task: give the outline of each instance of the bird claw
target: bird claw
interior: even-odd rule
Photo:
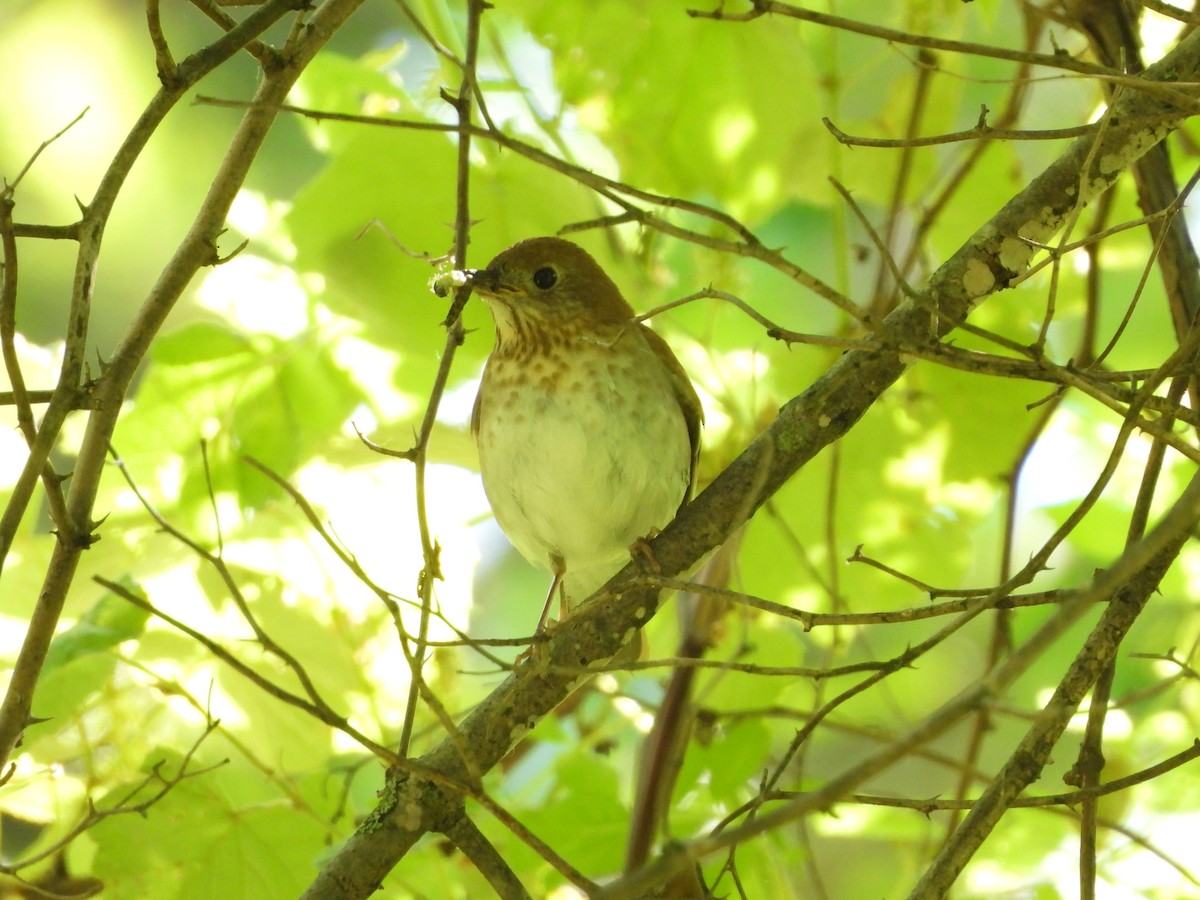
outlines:
[[[662,533],[659,529],[653,529],[646,537],[637,539],[629,546],[629,551],[633,559],[641,561],[644,567],[653,575],[661,575],[662,567],[648,542]]]
[[[528,646],[518,654],[514,661],[514,668],[525,664],[544,665],[549,661],[547,644],[553,633],[561,623],[557,620],[549,618],[540,624],[538,629],[531,638]]]

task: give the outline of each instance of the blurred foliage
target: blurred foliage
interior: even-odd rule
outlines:
[[[375,740],[395,745],[409,679],[391,620],[373,592],[334,556],[279,485],[245,462],[249,456],[295,484],[360,567],[403,602],[414,598],[421,560],[409,464],[373,454],[354,434],[403,450],[420,422],[444,341],[445,304],[426,289],[436,261],[452,247],[456,154],[451,134],[281,117],[230,220],[220,251],[249,244],[192,292],[154,348],[113,441],[131,481],[167,524],[222,558],[266,632],[303,663],[323,697]],[[90,578],[119,579],[277,683],[295,688],[294,676],[256,642],[220,574],[154,521],[115,465],[101,490],[102,541],[87,553],[41,685],[14,778],[0,789],[0,861],[7,863],[61,839],[89,810],[140,803],[166,779],[190,771],[147,813],[109,816],[68,845],[66,867],[101,878],[110,897],[293,897],[374,803],[381,765],[348,738],[270,697],[161,620],[133,610]],[[515,0],[487,12],[479,84],[497,127],[557,157],[644,190],[707,204],[738,217],[770,247],[865,305],[881,280],[878,250],[828,179],[843,183],[877,229],[889,218],[902,153],[841,146],[820,121],[866,137],[904,135],[920,70],[914,49],[774,17],[729,24],[687,17],[688,2],[571,4]],[[932,588],[985,588],[1025,562],[1091,486],[1112,445],[1119,417],[1075,394],[1040,419],[1053,387],[918,362],[846,437],[799,473],[746,528],[730,587],[812,612],[885,612],[927,604],[922,589],[850,558],[856,549]],[[17,221],[68,223],[155,86],[152,52],[135,4],[19,3],[0,37],[8,77],[0,111],[0,172],[11,179],[38,145],[88,105],[87,117],[44,153],[17,191]],[[639,748],[667,674],[655,670],[599,679],[571,716],[547,718],[485,783],[492,797],[590,878],[621,871]],[[465,426],[492,325],[473,302],[431,450],[429,512],[445,575],[435,591],[444,616],[476,637],[523,636],[533,625],[546,579],[514,556],[487,515]],[[155,137],[110,222],[95,298],[92,345],[102,361],[184,232],[239,117],[233,110],[184,103]],[[945,832],[950,815],[849,804],[739,848],[735,865],[748,896],[903,897]],[[747,801],[805,719],[850,683],[707,670],[698,675],[694,700],[705,712],[676,784],[670,831],[685,840]],[[710,479],[840,354],[838,347],[781,344],[734,307],[706,299],[654,317],[702,390],[708,422],[702,471]],[[1189,547],[1125,644],[1105,752],[1118,774],[1134,772],[1186,747],[1197,733],[1196,639],[1195,550]],[[460,75],[394,5],[369,3],[302,78],[293,100],[315,109],[445,123]],[[771,268],[631,226],[577,233],[642,311],[708,286],[738,295],[785,329],[843,338],[853,334],[844,315]],[[983,616],[918,663],[836,709],[785,776],[794,791],[818,785],[931,712],[986,669],[997,617]],[[472,266],[514,241],[618,211],[568,176],[480,139],[471,152]],[[1114,896],[1178,897],[1196,890],[1164,856],[1191,864],[1182,836],[1197,829],[1197,779],[1178,771],[1124,793],[1104,810],[1150,844],[1105,831],[1100,876]],[[943,621],[814,629],[736,607],[725,616],[711,658],[772,666],[832,666],[895,657]],[[963,896],[1072,896],[1075,825],[1061,810],[1011,812],[962,878]],[[1062,150],[1063,142],[993,143],[964,174],[916,247],[908,277],[917,284]],[[1120,554],[1148,443],[1136,436],[1113,481],[1033,587],[1077,587]],[[53,242],[22,241],[22,359],[31,388],[52,384],[72,262]],[[1017,3],[878,3],[838,2],[837,15],[946,38],[1018,47],[1026,9]],[[964,130],[1006,102],[1014,66],[991,58],[938,53],[917,132]],[[1006,757],[1074,655],[1094,616],[1069,633],[996,705],[965,793],[970,797]],[[868,793],[912,798],[956,796],[968,723],[869,783]],[[45,518],[25,522],[4,577],[0,655],[13,659],[48,556]],[[381,896],[480,896],[488,889],[467,862],[430,841],[415,850],[385,883]],[[913,152],[893,232],[898,256],[972,145],[955,143]],[[1134,228],[1104,243],[1099,341],[1113,334],[1146,264],[1150,239]],[[1109,362],[1114,369],[1156,366],[1176,342],[1155,272]],[[1037,336],[1051,283],[1048,269],[981,306],[971,323],[1023,345]],[[453,716],[466,712],[504,673],[461,647],[437,650],[426,678]],[[1085,123],[1103,101],[1094,81],[1052,78],[1033,85],[1019,128]],[[1048,353],[1067,361],[1082,341],[1086,272],[1073,256],[1060,268]],[[481,825],[535,897],[562,889],[563,878],[484,812]],[[165,31],[179,55],[214,38],[216,31],[186,4],[164,4]],[[459,54],[464,15],[459,3],[409,3],[435,41]],[[245,99],[256,77],[247,57],[218,70],[198,93]],[[647,630],[656,656],[672,653],[677,631],[670,603]],[[1078,741],[1070,733],[1037,790],[1057,793]],[[1050,614],[1034,607],[1002,616],[1017,645]],[[16,434],[0,435],[0,490],[7,491],[22,451]],[[1084,38],[1056,26],[1037,49],[1083,53]],[[1118,186],[1111,222],[1140,216],[1129,182]],[[1167,505],[1190,468],[1172,456],[1160,498]],[[685,211],[660,210],[667,221],[707,233],[717,226]],[[1011,553],[1003,555],[1009,484],[1018,485]],[[434,716],[420,713],[417,750],[441,738]],[[987,339],[961,334],[955,346],[998,352]],[[1173,650],[1184,665],[1134,657]],[[17,822],[35,825],[33,839],[19,847]],[[79,434],[67,430],[62,469]]]

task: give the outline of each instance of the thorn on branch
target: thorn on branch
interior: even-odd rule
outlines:
[[[104,377],[110,367],[109,361],[103,356],[98,347],[96,350],[96,363],[100,373],[100,377]],[[90,369],[87,373],[88,376],[85,387],[89,387],[96,385],[97,379],[90,377]]]
[[[249,245],[249,239],[245,239],[230,253],[227,256],[221,257],[214,246],[214,261],[210,264],[215,267],[225,264],[240,254]]]
[[[45,475],[55,487],[60,486],[72,477],[73,472],[60,473],[52,469]]]
[[[101,540],[101,536],[94,533],[94,530],[89,530],[87,533],[72,535],[66,537],[57,529],[52,529],[50,533],[72,549],[86,550],[96,543]],[[94,523],[92,528],[100,524],[100,522]]]

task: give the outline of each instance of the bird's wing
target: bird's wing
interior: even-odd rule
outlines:
[[[480,421],[482,389],[482,382],[480,388],[477,392],[472,411],[470,423],[470,429],[473,439],[478,440]]]
[[[676,399],[684,416],[688,432],[691,450],[691,464],[689,476],[689,487],[684,499],[685,504],[690,498],[695,482],[700,450],[700,434],[703,421],[703,413],[699,398],[688,376],[670,347],[664,339],[648,327],[639,323],[639,328],[650,347],[665,365],[669,374]]]

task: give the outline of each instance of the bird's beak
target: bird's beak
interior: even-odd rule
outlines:
[[[481,287],[486,285],[490,277],[487,269],[466,269],[465,273],[467,277],[467,283],[473,287]]]
[[[504,282],[498,271],[491,269],[474,269],[465,271],[468,277],[468,283],[475,292],[485,296],[497,297],[515,293],[517,289],[513,286]]]

